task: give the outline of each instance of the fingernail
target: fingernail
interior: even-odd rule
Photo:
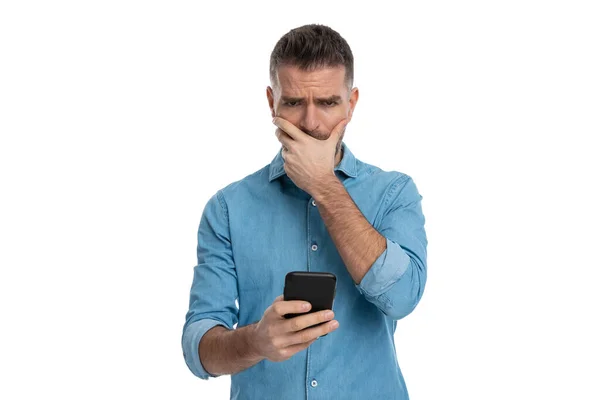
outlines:
[[[310,307],[310,303],[306,303],[302,305],[303,309],[308,310]]]
[[[339,325],[338,321],[337,321],[333,320],[335,321],[330,321],[330,326],[334,328],[339,326]]]
[[[325,317],[327,318],[331,318],[333,316],[333,312],[332,311],[329,311],[325,312]]]

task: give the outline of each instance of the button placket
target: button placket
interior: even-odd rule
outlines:
[[[308,207],[309,221],[308,237],[311,251],[315,253],[309,256],[310,260],[308,263],[318,265],[319,254],[315,252],[319,249],[318,241],[320,237],[317,229],[314,233],[312,228],[318,227],[320,223],[320,218],[318,210],[316,209],[317,205],[315,200],[311,197],[310,204],[315,207],[314,212],[309,205]],[[316,388],[318,385],[318,380],[312,378],[309,383],[312,388]],[[309,346],[308,350],[309,358],[311,357],[311,349]],[[310,366],[307,358],[307,368],[310,370]],[[309,270],[311,269],[309,265]],[[306,371],[309,372],[310,375],[310,371]]]

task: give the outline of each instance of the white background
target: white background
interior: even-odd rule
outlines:
[[[183,358],[180,341],[196,257],[196,233],[204,204],[215,191],[267,165],[279,149],[265,93],[270,53],[278,39],[291,29],[309,23],[327,24],[348,40],[355,57],[355,84],[361,95],[344,140],[359,159],[387,170],[399,170],[412,176],[422,196],[428,239],[428,280],[423,300],[412,314],[399,322],[396,337],[399,362],[412,399],[599,399],[599,242],[598,139],[600,132],[600,14],[592,1],[437,1],[403,2],[392,7],[378,2],[294,2],[201,4],[197,2],[119,1],[2,1],[0,8],[0,103],[1,265],[0,398],[123,399],[229,399],[229,376],[203,381],[189,373]]]

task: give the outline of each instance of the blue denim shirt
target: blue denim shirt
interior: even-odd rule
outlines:
[[[347,270],[310,195],[295,185],[284,172],[281,149],[271,163],[258,171],[217,191],[206,204],[199,224],[197,253],[198,263],[194,268],[189,307],[183,328],[182,345],[185,362],[192,373],[203,380],[219,376],[206,373],[199,358],[198,348],[201,337],[216,324],[231,329],[258,322],[265,311],[283,291],[285,275],[291,271],[333,272],[338,280],[333,308],[339,327],[285,361],[273,362],[265,359],[251,367],[231,376],[231,399],[292,400],[371,399],[408,400],[408,392],[397,359],[394,337],[397,321],[412,312],[422,297],[427,277],[426,253],[427,241],[420,195],[412,178],[402,172],[386,171],[358,160],[342,141],[342,158],[334,170],[358,208],[373,227],[386,238],[387,247],[371,267],[359,284],[355,284]]]

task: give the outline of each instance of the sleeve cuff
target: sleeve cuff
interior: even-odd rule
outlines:
[[[186,364],[192,373],[196,376],[207,381],[211,377],[217,377],[221,375],[214,375],[207,372],[202,365],[199,356],[199,344],[201,339],[207,331],[217,325],[221,325],[227,328],[222,322],[211,319],[201,319],[190,324],[183,333],[182,342],[183,353]]]
[[[386,237],[386,248],[383,252],[373,264],[369,270],[365,275],[359,284],[355,284],[360,293],[367,296],[374,297],[378,296],[387,291],[404,273],[407,269],[410,263],[410,258],[400,246]]]

